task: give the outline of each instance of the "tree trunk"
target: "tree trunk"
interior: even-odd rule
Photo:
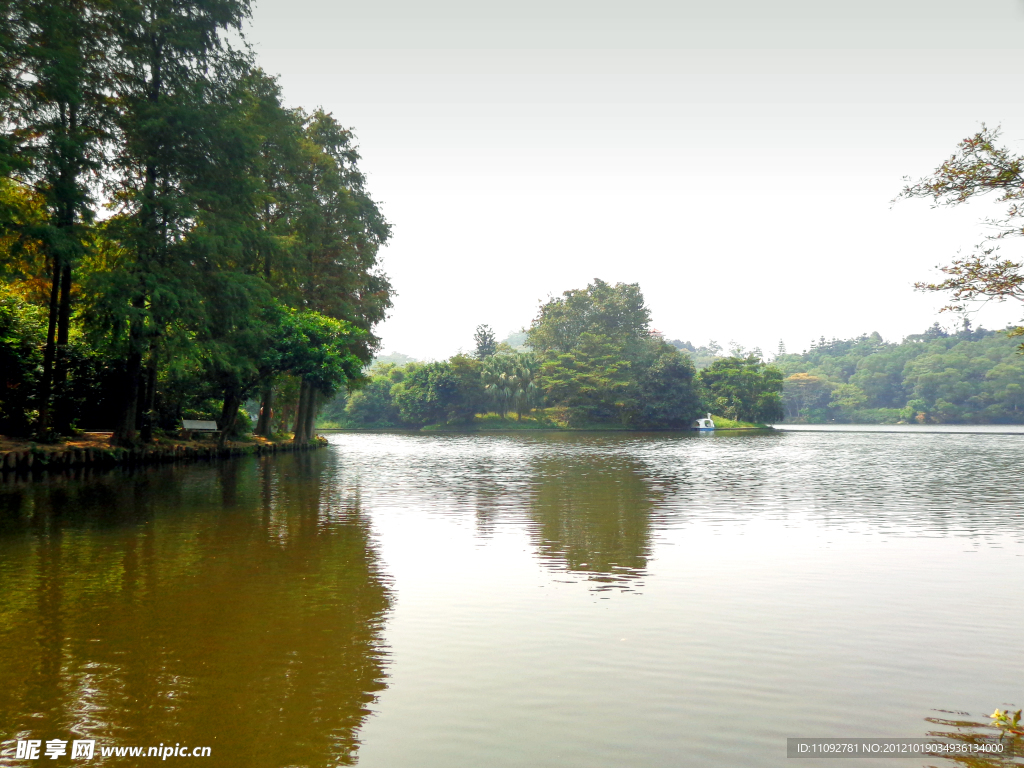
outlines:
[[[44,353],[43,370],[39,395],[39,413],[36,431],[40,437],[45,437],[49,431],[53,382],[53,370],[56,351],[56,333],[59,310],[59,292],[61,273],[59,256],[53,255],[52,280],[48,311],[48,323],[46,344]]]
[[[70,294],[72,282],[72,270],[70,264],[66,264],[62,267],[58,317],[57,340],[57,345],[66,345],[69,340],[69,328],[71,308],[71,303]]]
[[[72,272],[70,263],[65,263],[61,271],[61,281],[57,325],[55,357],[54,408],[55,415],[54,426],[62,435],[70,433],[73,414],[69,396],[67,380],[68,376],[68,350],[71,303],[70,296]]]
[[[293,442],[304,442],[307,438],[305,434],[305,429],[307,418],[308,400],[309,388],[304,378],[300,385],[300,391],[295,416],[295,421],[293,433]]]
[[[288,427],[291,416],[292,406],[289,402],[285,402],[281,409],[281,413],[279,419],[279,427],[281,432],[285,433],[289,431]]]
[[[146,371],[145,366],[140,365],[140,370],[137,388],[135,419],[135,429],[138,431],[142,430],[144,423],[144,414],[145,404],[148,399],[148,376],[145,375]],[[140,435],[140,439],[145,439],[145,435]]]
[[[318,392],[310,384],[307,400],[307,420],[305,430],[305,438],[307,441],[313,439],[315,435],[315,422],[318,409],[317,403],[318,401]]]
[[[272,425],[273,409],[273,385],[269,383],[263,388],[260,412],[255,432],[258,435],[269,438],[273,433]]]
[[[236,387],[231,387],[226,390],[220,419],[218,425],[220,429],[219,445],[223,446],[230,435],[234,432],[237,420],[237,416],[241,403],[241,399]]]
[[[140,430],[140,436],[142,440],[147,442],[152,439],[158,368],[158,351],[152,348],[146,368],[144,384],[144,397],[140,398],[137,426]]]
[[[139,320],[132,320],[129,332],[129,346],[120,396],[120,410],[115,424],[111,442],[116,445],[129,446],[135,443],[137,436],[137,424],[140,386],[142,378],[142,329]],[[132,305],[140,309],[144,303],[144,299],[136,299]]]
[[[126,368],[122,383],[122,390],[120,399],[121,407],[111,440],[114,445],[129,446],[135,443],[137,435],[136,424],[138,399],[142,367],[142,354],[135,349],[131,349],[128,354]]]
[[[301,438],[299,425],[301,420],[301,415],[303,412],[304,389],[300,382],[299,394],[290,414],[292,422],[292,429],[290,430],[293,434],[293,442],[297,441]]]

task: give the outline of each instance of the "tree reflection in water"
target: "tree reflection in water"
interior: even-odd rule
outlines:
[[[597,590],[637,588],[642,585],[651,551],[651,519],[654,508],[662,499],[664,492],[648,481],[645,465],[626,456],[587,451],[578,461],[564,454],[542,458],[533,466],[534,490],[530,511],[532,537],[543,560],[553,567],[586,574]]]
[[[960,744],[984,748],[999,745],[1003,752],[996,754],[952,755],[939,762],[945,765],[955,764],[972,768],[1007,768],[1011,766],[1024,766],[1024,737],[1019,734],[1002,732],[990,723],[964,719],[970,717],[970,713],[939,710],[943,715],[952,715],[957,717],[929,717],[925,720],[939,728],[928,731],[927,736],[934,739],[939,743]]]
[[[0,738],[96,738],[97,746],[178,744],[211,747],[216,764],[256,766],[323,766],[355,763],[358,731],[377,692],[386,687],[381,632],[391,598],[357,498],[345,498],[322,470],[325,457],[315,453],[267,459],[238,460],[207,467],[166,468],[131,476],[119,473],[71,482],[59,480],[0,487]]]

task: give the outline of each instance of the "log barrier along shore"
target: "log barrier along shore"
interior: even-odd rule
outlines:
[[[316,439],[305,443],[283,442],[217,446],[186,446],[182,445],[164,446],[141,446],[133,448],[71,448],[65,449],[37,446],[27,449],[0,452],[0,471],[5,477],[11,473],[22,474],[52,473],[85,468],[101,469],[181,462],[206,461],[252,455],[263,456],[300,451],[314,450],[327,444],[325,439]]]

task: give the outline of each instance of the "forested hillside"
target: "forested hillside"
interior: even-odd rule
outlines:
[[[774,362],[786,375],[783,394],[787,421],[827,422],[894,423],[900,421],[926,423],[1024,423],[1024,358],[1018,350],[1019,341],[1002,332],[967,328],[951,335],[935,324],[924,333],[912,335],[898,343],[886,342],[876,333],[852,339],[827,341],[823,338],[803,354],[780,354]]]

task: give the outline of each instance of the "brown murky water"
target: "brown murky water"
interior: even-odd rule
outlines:
[[[1024,699],[1024,609],[1024,501],[1018,481],[1024,437],[1015,435],[822,433],[716,436],[557,433],[542,435],[334,435],[331,448],[311,454],[0,486],[0,765],[147,765],[160,759],[101,755],[101,748],[169,745],[211,747],[199,764],[214,766],[577,766],[784,765],[786,736],[924,736],[944,709],[980,714]],[[15,739],[95,739],[93,760],[16,760]]]

